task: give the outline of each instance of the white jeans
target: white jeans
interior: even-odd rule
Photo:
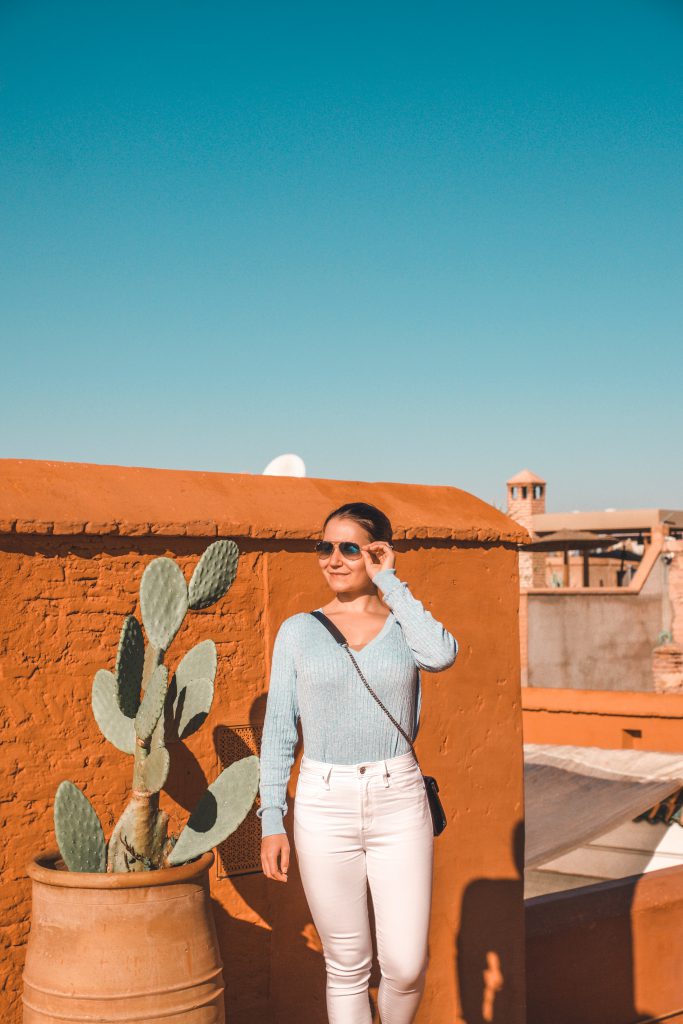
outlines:
[[[369,882],[375,916],[378,957],[382,975],[377,999],[382,1024],[409,1024],[413,1021],[423,992],[428,958],[428,935],[432,893],[433,843],[432,821],[421,773],[411,750],[404,754],[384,760],[347,765],[329,764],[302,757],[294,804],[294,844],[302,882],[312,917],[322,942],[327,975],[326,999],[329,1024],[372,1024],[368,987],[372,961],[372,942],[367,902],[367,886]]]

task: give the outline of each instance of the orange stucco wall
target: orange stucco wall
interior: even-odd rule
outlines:
[[[683,1020],[681,1001],[681,961],[680,936],[683,930],[683,867],[677,866],[568,891],[544,895],[526,901],[526,919],[528,1024],[630,1024],[659,1021],[678,1024]]]
[[[418,1017],[419,1024],[487,1020],[518,1024],[524,1021],[523,892],[521,877],[523,800],[518,625],[517,526],[492,507],[454,488],[175,472],[5,460],[0,498],[0,570],[3,582],[0,622],[0,667],[4,700],[0,770],[3,781],[1,869],[2,977],[7,980],[0,994],[1,1019],[12,1024],[20,1019],[20,974],[31,909],[24,865],[37,851],[53,845],[52,802],[57,783],[66,776],[85,789],[108,831],[123,806],[130,783],[130,759],[112,748],[100,735],[90,710],[90,686],[96,669],[113,665],[122,617],[138,611],[138,583],[145,565],[156,555],[174,556],[188,577],[199,555],[215,536],[232,536],[242,552],[237,578],[228,596],[214,608],[189,616],[166,659],[171,666],[197,641],[211,636],[219,647],[217,698],[208,721],[177,756],[162,804],[180,821],[219,767],[215,744],[216,728],[263,722],[272,640],[284,616],[322,604],[327,592],[309,544],[329,510],[347,500],[369,500],[384,509],[395,524],[398,571],[424,603],[457,636],[461,649],[455,666],[441,674],[424,674],[422,723],[417,748],[424,770],[438,778],[450,825],[435,842],[435,886],[427,989]],[[324,1024],[324,967],[293,859],[287,886],[265,879],[261,873],[211,880],[227,984],[227,1005],[230,1023]],[[300,748],[289,791],[294,790]],[[372,992],[380,978],[375,966]]]
[[[677,753],[683,752],[683,694],[661,694],[649,692],[626,692],[527,687],[522,690],[524,742],[596,746],[608,749],[639,749]]]

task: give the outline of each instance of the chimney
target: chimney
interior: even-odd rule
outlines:
[[[546,512],[546,481],[526,468],[507,481],[507,514],[533,535],[533,516]],[[546,573],[546,556],[544,552],[519,552],[519,562],[520,584],[522,589],[547,586]]]

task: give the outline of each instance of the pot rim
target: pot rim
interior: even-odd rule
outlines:
[[[120,889],[145,888],[187,882],[197,879],[211,867],[215,859],[213,850],[208,851],[196,859],[188,863],[152,871],[136,872],[77,872],[55,869],[55,861],[62,859],[59,850],[50,849],[35,856],[26,867],[27,874],[33,881],[57,887],[80,889]]]

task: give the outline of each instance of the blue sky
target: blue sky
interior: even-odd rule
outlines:
[[[683,507],[681,462],[683,351],[683,7],[673,2],[481,3],[135,2],[40,3],[6,0],[0,7],[0,211],[1,456],[260,473],[279,452],[301,454],[310,476],[455,485],[502,506],[505,479],[526,466],[548,480],[548,510],[634,506]]]

